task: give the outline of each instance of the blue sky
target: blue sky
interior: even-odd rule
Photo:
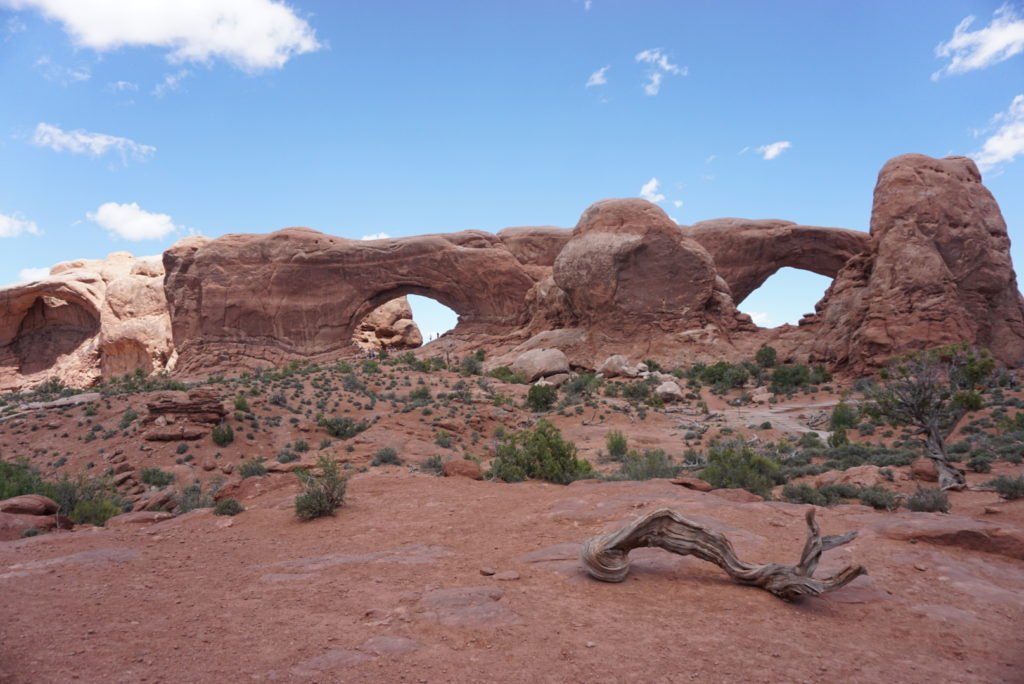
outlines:
[[[521,225],[573,225],[587,205],[602,198],[646,195],[683,224],[719,217],[782,218],[804,223],[867,229],[875,175],[888,158],[905,152],[977,157],[1010,227],[1014,261],[1024,261],[1024,4],[959,0],[768,2],[621,0],[398,1],[146,0],[0,0],[0,283],[14,282],[59,261],[125,250],[141,255],[158,254],[183,235],[264,232],[298,224],[352,238],[382,233],[392,236]],[[828,280],[788,270],[775,277],[740,307],[769,324],[797,320],[821,296]],[[444,318],[415,304],[417,317],[427,333],[447,328]]]

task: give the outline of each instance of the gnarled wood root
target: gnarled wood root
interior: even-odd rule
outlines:
[[[779,564],[753,565],[740,560],[726,537],[680,515],[669,509],[660,509],[647,514],[617,532],[588,539],[582,547],[580,559],[588,574],[598,580],[608,582],[622,582],[629,572],[629,551],[641,547],[658,547],[680,555],[691,555],[718,565],[738,582],[759,587],[787,601],[802,596],[817,596],[844,586],[867,571],[863,566],[847,567],[832,577],[814,580],[813,575],[822,553],[852,541],[857,535],[856,531],[834,536],[822,537],[815,519],[815,511],[812,507],[807,514],[808,536],[798,565],[792,566]]]

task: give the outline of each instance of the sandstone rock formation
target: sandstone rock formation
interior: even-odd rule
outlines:
[[[104,260],[66,262],[53,267],[48,278],[0,289],[0,389],[19,388],[54,376],[69,385],[88,386],[98,379],[142,370],[145,374],[164,369],[172,357],[170,325],[163,285],[163,270],[159,260],[135,258],[126,253],[113,253]]]
[[[533,382],[539,379],[557,375],[567,374],[569,370],[569,361],[564,352],[558,349],[535,349],[521,354],[512,364],[510,368],[513,372],[522,374],[526,382]]]
[[[147,402],[147,414],[141,423],[148,428],[143,438],[148,441],[171,441],[199,439],[210,433],[211,429],[222,421],[228,412],[215,389],[205,388],[198,388],[187,391],[165,391],[154,393]]]
[[[812,359],[855,368],[873,367],[900,353],[959,342],[988,347],[999,360],[1012,366],[1024,362],[1024,304],[1011,263],[1007,228],[995,199],[982,183],[975,162],[963,157],[933,158],[914,154],[893,158],[881,169],[875,191],[871,223],[871,250],[847,262],[827,292],[810,327],[809,343]]]
[[[516,227],[493,234],[476,231],[362,242],[295,227],[266,235],[227,235],[217,239],[187,238],[166,251],[162,265],[123,254],[55,266],[49,278],[0,290],[0,389],[24,387],[53,376],[78,387],[125,372],[175,369],[185,376],[277,365],[292,359],[329,360],[375,346],[411,348],[423,342],[402,298],[409,293],[430,296],[459,313],[459,325],[433,349],[450,356],[486,348],[489,365],[508,365],[526,351],[549,348],[562,350],[575,367],[594,368],[611,354],[683,364],[699,360],[748,358],[762,343],[776,345],[782,358],[819,362],[861,373],[900,353],[957,341],[986,346],[1006,365],[1024,364],[1024,307],[1010,259],[1006,224],[972,161],[962,158],[937,159],[907,154],[887,162],[877,181],[870,233],[768,220],[720,219],[679,227],[656,205],[637,199],[600,201],[585,211],[575,229]],[[783,266],[804,269],[836,278],[824,298],[800,326],[761,330],[735,306]]]
[[[189,373],[211,365],[259,366],[277,363],[290,358],[324,358],[351,350],[350,340],[359,322],[376,307],[399,296],[413,293],[431,297],[456,311],[464,328],[505,332],[516,324],[526,293],[535,283],[525,267],[497,236],[477,231],[391,240],[353,241],[295,227],[267,235],[228,235],[213,241],[194,237],[178,243],[165,253],[166,289],[179,367]]]
[[[363,351],[376,350],[405,350],[420,347],[423,343],[421,332],[413,319],[413,313],[406,297],[400,297],[387,302],[371,312],[360,322],[352,340]]]

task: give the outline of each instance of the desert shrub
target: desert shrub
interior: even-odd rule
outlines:
[[[992,469],[992,459],[987,453],[979,452],[974,452],[966,464],[967,468],[973,472],[982,473],[989,473]]]
[[[319,425],[324,428],[327,433],[333,437],[341,439],[347,439],[353,437],[368,428],[369,424],[364,420],[358,422],[347,416],[338,416],[329,418],[323,417],[319,420]]]
[[[374,466],[389,465],[401,465],[402,462],[398,454],[397,450],[391,447],[383,447],[377,451],[370,464]]]
[[[227,498],[217,502],[214,508],[214,514],[220,516],[234,516],[244,511],[244,508],[238,500],[233,498]]]
[[[1001,475],[986,483],[995,488],[1001,497],[1008,500],[1012,500],[1024,498],[1024,475],[1013,478],[1005,475]]]
[[[237,411],[248,412],[250,411],[250,406],[247,400],[244,396],[240,395],[234,399],[234,406]]]
[[[445,430],[441,429],[435,433],[435,444],[443,448],[451,448],[453,441],[452,435]]]
[[[827,441],[828,445],[831,449],[837,449],[849,444],[849,440],[845,428],[840,427],[834,430],[829,436]]]
[[[214,505],[212,494],[203,492],[201,483],[197,482],[193,482],[182,490],[177,499],[177,505],[178,513],[186,513],[199,508],[208,508]]]
[[[303,491],[295,498],[295,508],[297,516],[301,521],[334,514],[335,510],[343,504],[347,485],[347,481],[342,475],[338,464],[328,456],[322,454],[317,463],[320,474],[300,470],[296,472],[303,486]]]
[[[162,489],[172,483],[175,478],[173,474],[156,467],[148,467],[142,469],[140,477],[141,481],[145,484],[158,487]]]
[[[587,373],[582,373],[572,378],[562,387],[567,400],[572,402],[592,396],[596,392],[602,382],[595,374]]]
[[[792,503],[810,504],[820,506],[826,506],[828,503],[827,498],[816,488],[806,483],[788,483],[783,488],[782,495],[785,500]]]
[[[421,465],[421,470],[439,476],[443,474],[443,461],[441,456],[437,455],[433,455],[424,460]]]
[[[762,430],[768,430],[772,429],[772,424],[770,421],[766,421],[757,426]]]
[[[0,500],[31,493],[42,493],[46,486],[38,472],[27,464],[0,461]]]
[[[820,438],[820,435],[816,432],[807,432],[802,434],[798,442],[798,446],[802,448],[815,448],[822,447],[823,443]]]
[[[123,430],[130,426],[130,424],[138,418],[137,412],[130,408],[129,408],[123,413],[119,423],[119,427]]]
[[[628,451],[628,442],[626,437],[621,431],[615,430],[610,430],[606,435],[606,447],[610,456],[613,460],[620,461],[625,457]]]
[[[949,501],[946,492],[940,489],[934,489],[918,487],[914,493],[910,496],[907,502],[907,506],[911,511],[918,512],[941,512],[945,513],[949,511],[950,507]]]
[[[29,538],[38,536],[40,534],[40,530],[36,527],[32,527],[24,530],[21,534],[21,538]]]
[[[180,442],[176,448],[176,452],[178,455],[182,455],[186,453],[189,449],[189,445],[185,442]]]
[[[859,414],[858,410],[843,402],[839,402],[833,409],[830,419],[830,430],[834,431],[842,429],[850,429],[856,427],[858,422]]]
[[[232,426],[226,423],[221,423],[212,430],[212,439],[217,446],[223,447],[233,442],[234,438],[234,432]]]
[[[777,360],[777,351],[771,346],[765,345],[758,349],[755,355],[755,362],[763,369],[775,367]]]
[[[518,482],[528,479],[541,479],[560,484],[566,484],[592,473],[592,468],[586,460],[577,458],[575,445],[562,439],[560,431],[548,421],[540,420],[534,428],[520,431],[513,434],[504,433],[499,439],[489,473],[491,477],[509,482]]]
[[[459,372],[464,375],[480,375],[483,369],[482,360],[475,353],[462,358],[459,364]]]
[[[259,477],[266,475],[267,471],[262,458],[256,458],[242,461],[239,467],[239,472],[243,479],[251,477]]]
[[[310,446],[308,442],[299,438],[294,444],[293,448],[296,452],[300,453],[304,453],[310,451]]]
[[[800,364],[786,364],[775,368],[772,374],[770,388],[772,392],[785,394],[790,392],[799,387],[809,384],[811,375],[810,369],[806,365]]]
[[[286,449],[279,453],[276,459],[279,463],[285,464],[299,460],[300,457],[296,454]]]
[[[554,404],[557,398],[557,389],[554,385],[540,384],[534,384],[529,389],[526,401],[527,406],[532,410],[536,412],[543,412],[549,410]]]
[[[653,449],[640,453],[635,450],[627,453],[614,479],[633,480],[665,479],[674,477],[679,473],[680,467],[673,464],[672,460],[662,449]]]
[[[490,371],[487,375],[505,383],[516,384],[525,384],[526,380],[525,376],[521,373],[512,371],[511,367],[505,366],[501,366]]]
[[[714,444],[708,452],[708,463],[699,476],[716,488],[741,488],[766,498],[770,497],[771,489],[780,466],[774,461],[758,453],[750,447],[738,441]]]
[[[122,513],[122,509],[114,500],[107,498],[91,498],[77,502],[69,516],[75,524],[90,524],[98,526],[103,526],[111,518]]]
[[[409,392],[407,399],[409,403],[416,407],[424,406],[430,403],[432,399],[431,393],[428,387],[422,385],[415,388]]]
[[[738,388],[743,386],[749,378],[750,374],[747,368],[741,364],[732,364],[723,360],[709,366],[705,366],[698,371],[697,377],[703,384],[712,386],[712,391],[721,394],[733,388]]]
[[[898,499],[894,493],[879,486],[874,486],[862,490],[859,497],[861,503],[876,509],[882,509],[891,511],[898,508]]]

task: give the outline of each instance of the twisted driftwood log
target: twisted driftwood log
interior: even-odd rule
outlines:
[[[589,575],[603,582],[622,582],[629,572],[628,554],[632,549],[642,547],[659,547],[679,555],[692,555],[721,567],[735,580],[743,584],[757,586],[785,600],[790,600],[802,596],[817,596],[844,586],[867,571],[863,566],[846,567],[837,574],[820,580],[812,578],[822,553],[852,541],[857,535],[856,531],[834,536],[822,537],[815,519],[815,511],[812,507],[807,513],[808,536],[798,565],[792,566],[779,564],[753,565],[740,560],[726,537],[684,517],[669,509],[659,509],[643,516],[617,532],[592,538],[585,542],[581,550],[580,559]]]

